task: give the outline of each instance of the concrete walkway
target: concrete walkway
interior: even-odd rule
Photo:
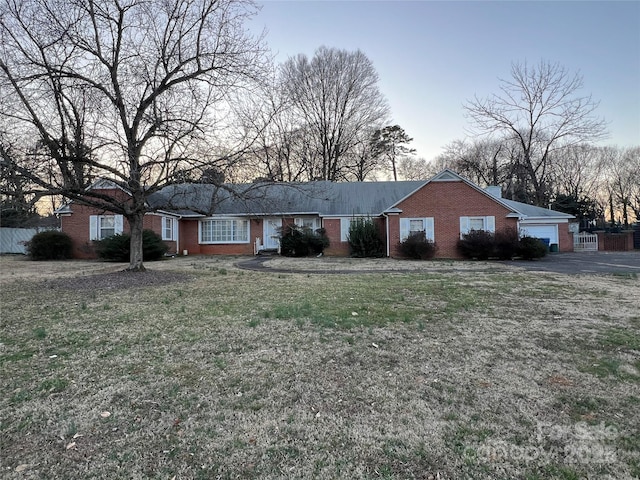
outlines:
[[[535,271],[552,272],[564,274],[609,274],[640,275],[640,250],[631,252],[608,252],[566,253],[550,254],[539,260],[529,261],[521,260],[488,262],[488,264],[497,266],[504,265],[520,268],[527,271]],[[255,256],[250,259],[241,261],[234,264],[239,268],[246,270],[276,273],[323,274],[347,274],[419,272],[424,270],[419,268],[405,269],[400,268],[392,269],[312,269],[271,267],[264,263],[274,258],[267,256]],[[428,267],[428,260],[423,266]]]

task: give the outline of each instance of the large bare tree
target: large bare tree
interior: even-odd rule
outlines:
[[[474,130],[478,133],[488,135],[499,141],[515,141],[519,148],[518,158],[520,179],[523,184],[530,184],[534,203],[541,206],[547,206],[549,199],[553,157],[559,150],[568,146],[600,140],[606,136],[606,123],[594,114],[599,104],[589,95],[580,95],[584,79],[578,74],[572,74],[560,65],[542,61],[538,65],[512,64],[511,79],[501,79],[500,92],[483,99],[476,97],[464,106],[473,124]]]
[[[261,39],[250,36],[243,25],[256,8],[250,0],[63,0],[0,0],[0,91],[4,94],[1,115],[10,137],[29,133],[46,152],[38,169],[25,165],[21,171],[35,185],[34,194],[62,195],[68,199],[123,215],[128,221],[131,231],[131,254],[129,270],[144,270],[142,258],[142,231],[147,197],[155,191],[182,178],[192,170],[210,168],[217,156],[212,155],[210,141],[215,138],[218,115],[214,109],[234,90],[256,75],[263,58]],[[131,194],[125,201],[87,188],[94,177],[106,177]]]
[[[311,148],[308,144],[308,132],[297,122],[290,99],[282,90],[276,77],[272,76],[259,85],[248,94],[241,96],[235,103],[235,117],[245,136],[252,138],[250,150],[243,152],[243,161],[235,173],[240,181],[252,181],[257,179],[284,182],[306,181],[314,178]]]
[[[476,140],[456,140],[445,146],[444,151],[438,158],[439,162],[444,162],[448,167],[467,177],[481,186],[500,185],[506,188],[510,185],[511,175],[511,159],[509,155],[510,150],[508,142],[498,142],[484,139]]]
[[[603,157],[607,160],[604,166],[606,179],[606,187],[609,199],[610,218],[613,226],[616,222],[616,213],[619,213],[620,223],[628,228],[634,216],[637,222],[640,216],[640,147],[621,148],[617,147],[609,147],[605,149]]]
[[[347,176],[345,161],[351,152],[360,145],[367,132],[374,128],[380,128],[387,117],[389,110],[386,100],[378,88],[378,76],[372,63],[362,51],[351,52],[334,48],[320,47],[311,58],[301,54],[286,61],[282,68],[282,83],[288,96],[293,104],[300,126],[309,132],[308,142],[315,150],[314,179],[338,180]]]

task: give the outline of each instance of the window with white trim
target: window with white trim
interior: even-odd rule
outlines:
[[[202,244],[213,243],[249,243],[249,220],[241,219],[209,219],[207,220],[201,220],[199,224],[200,236],[199,242]]]
[[[298,217],[294,219],[295,225],[304,228],[308,228],[315,232],[320,226],[319,218],[315,217]]]
[[[371,217],[358,216],[356,217],[344,217],[340,218],[341,232],[341,242],[347,242],[349,233],[351,226],[351,224],[359,220],[371,220]]]
[[[107,238],[111,236],[115,235],[115,216],[100,216],[99,219],[98,234],[98,238],[101,239]]]
[[[461,237],[467,234],[471,231],[474,230],[478,231],[482,230],[490,232],[495,232],[495,216],[460,216],[460,233]]]
[[[407,239],[410,235],[421,232],[424,232],[427,240],[435,241],[434,228],[434,217],[427,217],[423,218],[400,218],[400,240],[401,242]]]
[[[162,217],[162,240],[171,241],[176,240],[176,219],[169,217]]]
[[[101,240],[123,232],[123,215],[90,215],[90,240]]]

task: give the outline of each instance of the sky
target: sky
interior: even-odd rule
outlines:
[[[310,56],[322,45],[352,51],[359,49],[371,60],[379,76],[379,86],[389,103],[391,111],[391,124],[399,124],[413,140],[412,147],[417,149],[417,155],[429,160],[441,153],[447,144],[470,136],[471,123],[465,116],[463,105],[476,96],[482,99],[499,92],[500,79],[509,79],[512,63],[536,64],[542,61],[557,64],[583,77],[583,86],[578,95],[590,95],[600,103],[596,113],[608,122],[609,137],[600,145],[640,146],[640,1],[448,1],[294,0],[265,0],[257,2],[261,9],[252,22],[251,30],[266,32],[266,41],[279,64],[300,53]]]

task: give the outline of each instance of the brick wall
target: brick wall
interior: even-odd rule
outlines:
[[[162,220],[163,216],[158,214],[148,214],[144,216],[143,225],[143,229],[150,230],[156,233],[162,237]],[[162,240],[168,247],[167,254],[177,254],[177,241]],[[128,233],[129,229],[130,231],[128,223],[125,218],[124,223],[125,229]]]
[[[96,258],[95,251],[90,240],[90,232],[89,215],[96,214],[94,209],[80,205],[73,204],[73,214],[61,216],[61,227],[62,231],[70,236],[73,242],[73,254],[74,258],[80,258],[84,259],[91,258]]]
[[[618,233],[608,233],[601,231],[595,232],[598,236],[598,251],[630,251],[634,249],[633,231],[622,232]]]
[[[187,250],[189,255],[196,255],[200,254],[213,255],[253,255],[255,242],[257,237],[263,238],[263,223],[262,219],[252,219],[249,221],[250,235],[250,243],[228,244],[199,244],[199,237],[198,233],[199,223],[199,219],[182,219],[180,222],[180,230],[179,234],[180,244],[179,246],[180,250],[179,254],[182,254],[184,250]]]
[[[325,232],[331,243],[324,253],[331,256],[349,256],[349,244],[346,242],[341,242],[341,226],[340,219],[323,219],[322,225],[325,230]]]
[[[194,219],[181,219],[179,223],[179,240],[180,244],[179,246],[180,250],[179,254],[183,254],[183,250],[187,250],[189,254],[200,254],[200,246],[198,243],[198,220]]]
[[[559,252],[573,252],[573,234],[569,232],[569,223],[559,223],[558,226],[558,232]]]
[[[411,218],[434,217],[434,235],[438,250],[435,257],[442,258],[459,258],[456,245],[460,235],[460,216],[495,216],[495,226],[497,231],[506,227],[516,227],[517,222],[515,218],[505,218],[512,211],[500,205],[492,198],[461,181],[430,182],[397,206],[402,210],[402,214],[389,217],[390,223],[390,237],[391,256],[399,256],[398,248],[399,240],[399,218]]]
[[[93,244],[90,240],[90,215],[108,215],[110,212],[86,206],[76,203],[72,203],[71,208],[73,213],[69,215],[61,215],[61,230],[73,239],[73,252],[74,258],[91,259],[97,257]],[[149,214],[145,216],[143,223],[143,228],[151,230],[160,235],[162,234],[162,217],[158,215]],[[124,200],[129,197],[126,193],[118,189],[105,189],[100,192]],[[169,247],[169,253],[176,253],[176,241],[165,241]],[[130,226],[127,220],[123,218],[123,233],[130,233]]]

